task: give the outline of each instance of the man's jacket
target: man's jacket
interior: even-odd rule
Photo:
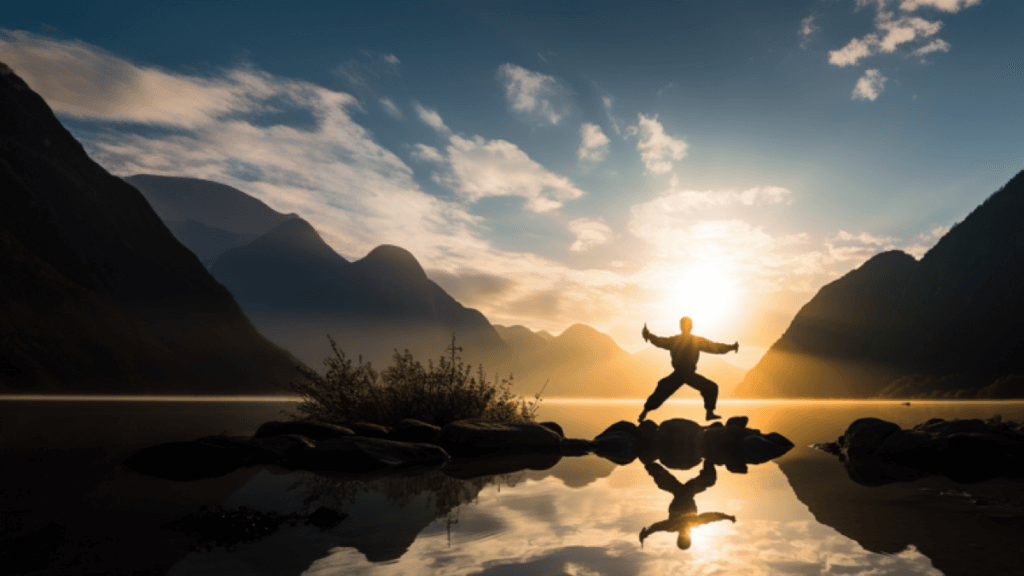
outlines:
[[[700,352],[704,352],[716,354],[724,354],[732,350],[732,345],[713,342],[702,337],[689,334],[681,334],[670,337],[660,337],[652,335],[649,336],[650,342],[656,346],[670,351],[672,365],[675,370],[691,372],[695,371]]]

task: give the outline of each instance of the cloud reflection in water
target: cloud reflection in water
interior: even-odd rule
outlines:
[[[640,548],[639,530],[665,518],[672,495],[658,489],[639,461],[633,463],[575,489],[566,486],[582,482],[557,478],[561,463],[550,471],[530,473],[513,488],[489,486],[481,490],[475,503],[459,508],[458,523],[449,527],[444,518],[426,527],[397,562],[373,564],[349,548],[333,548],[327,556],[313,563],[305,575],[349,574],[563,574],[580,576],[594,574],[844,574],[873,575],[940,574],[929,560],[912,547],[896,555],[874,554],[815,519],[795,496],[781,471],[773,464],[752,467],[747,475],[734,475],[721,468],[716,484],[695,497],[699,510],[714,510],[737,516],[737,523],[721,522],[693,528],[690,550],[678,550],[674,534],[652,534]],[[671,471],[682,483],[697,475],[697,468],[685,471]]]

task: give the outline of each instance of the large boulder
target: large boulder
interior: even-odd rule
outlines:
[[[620,465],[625,465],[635,460],[639,453],[640,445],[638,440],[639,432],[637,425],[626,421],[620,421],[610,426],[593,440],[595,453]]]
[[[997,417],[987,422],[979,419],[951,420],[933,418],[905,431],[895,424],[872,418],[860,419],[851,424],[845,434],[834,443],[818,446],[823,450],[838,455],[843,461],[851,478],[860,483],[874,486],[891,482],[912,480],[932,474],[942,475],[959,482],[972,482],[999,477],[1024,477],[1024,423],[1003,422]]]
[[[370,472],[388,468],[393,469],[413,467],[436,467],[450,462],[450,456],[440,447],[428,444],[399,442],[385,439],[358,437],[347,437],[325,440],[317,443],[314,449],[303,451],[282,463],[291,468],[325,471],[344,472]]]
[[[442,428],[438,443],[453,455],[466,456],[484,455],[499,452],[516,452],[539,451],[560,452],[561,436],[548,428],[539,424],[505,424],[471,420],[463,420],[450,423]]]
[[[703,454],[701,445],[705,429],[699,424],[693,421],[685,419],[671,419],[661,423],[654,441],[656,458],[667,468],[682,470],[690,469],[700,463],[703,458]]]
[[[855,421],[850,425],[840,441],[840,446],[843,452],[850,454],[867,454],[872,453],[881,446],[884,441],[891,435],[901,430],[899,425],[876,418],[862,418]]]

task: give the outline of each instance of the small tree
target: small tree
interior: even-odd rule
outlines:
[[[291,385],[302,398],[298,411],[312,418],[335,423],[365,421],[383,424],[393,424],[403,419],[412,418],[439,425],[462,419],[476,419],[495,422],[513,423],[534,421],[540,397],[528,402],[511,392],[512,378],[488,380],[482,366],[472,376],[472,368],[462,361],[453,335],[448,357],[442,354],[436,365],[430,361],[425,368],[407,349],[402,353],[395,351],[392,365],[379,373],[361,359],[354,363],[337,346],[335,341],[329,337],[333,355],[323,360],[327,371],[323,376],[309,369],[303,369],[305,380]]]

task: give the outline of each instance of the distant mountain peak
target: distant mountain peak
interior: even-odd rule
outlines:
[[[386,269],[390,271],[400,272],[404,275],[426,278],[426,273],[416,258],[408,251],[395,245],[384,244],[375,248],[357,263],[363,266]]]

